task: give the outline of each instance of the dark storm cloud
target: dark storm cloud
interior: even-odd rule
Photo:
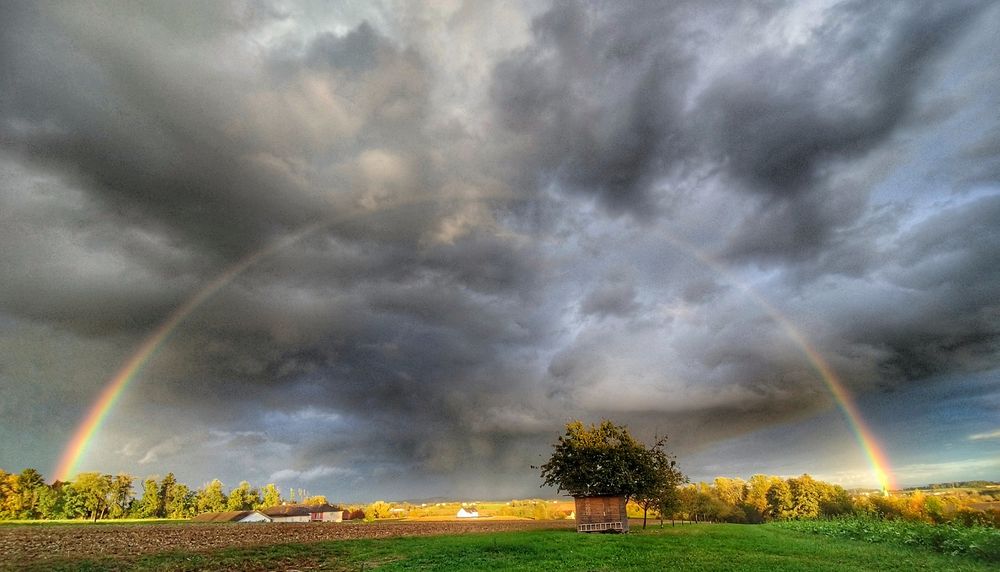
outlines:
[[[233,69],[210,54],[216,50],[242,56],[226,34],[195,39],[151,17],[137,18],[128,34],[114,34],[115,20],[92,22],[87,12],[64,8],[57,17],[30,6],[8,24],[3,38],[20,49],[5,51],[3,66],[15,88],[3,101],[4,149],[34,167],[56,175],[54,193],[78,197],[78,228],[126,228],[124,240],[113,234],[94,240],[95,259],[73,260],[52,271],[54,280],[74,271],[98,274],[90,288],[103,296],[89,299],[79,282],[38,289],[40,250],[25,244],[23,274],[2,296],[7,311],[44,321],[76,323],[86,333],[146,330],[235,259],[310,221],[329,219],[332,223],[300,246],[276,254],[240,278],[188,321],[148,373],[159,382],[145,389],[157,402],[225,424],[237,422],[239,409],[297,408],[305,401],[346,411],[384,410],[369,426],[396,427],[386,433],[361,431],[356,452],[383,441],[395,444],[390,452],[400,464],[416,453],[415,439],[446,444],[443,434],[462,432],[463,412],[503,386],[514,392],[519,381],[487,372],[511,370],[499,349],[535,338],[539,320],[516,300],[529,297],[535,255],[503,238],[474,230],[479,212],[471,210],[452,222],[461,200],[436,205],[437,193],[452,175],[431,164],[428,154],[438,145],[424,136],[428,83],[421,55],[395,46],[365,22],[343,35],[323,32],[299,44],[265,53],[266,68]],[[177,250],[179,269],[149,261],[146,254],[127,249],[129,229],[145,229],[166,251]],[[136,263],[149,271],[138,286],[108,291],[117,279],[134,282]],[[156,50],[155,43],[185,44],[183,56]],[[55,229],[69,222],[39,214],[39,225]],[[170,442],[145,458],[148,462],[180,447]],[[11,199],[23,213],[35,207],[28,196]],[[235,408],[222,415],[212,413],[225,399]],[[294,278],[272,275],[275,270],[295,269]],[[169,275],[178,271],[187,278],[170,285]],[[245,33],[261,22],[239,22]]]
[[[808,287],[821,277],[870,278],[910,250],[903,243],[916,237],[904,233],[892,248],[875,246],[899,231],[902,221],[913,215],[902,204],[873,210],[870,197],[882,178],[898,134],[911,134],[933,113],[926,109],[927,94],[943,72],[940,65],[968,29],[996,16],[984,3],[898,6],[844,3],[830,7],[797,46],[768,45],[756,30],[776,27],[782,12],[747,8],[733,18],[745,23],[713,37],[735,36],[729,63],[702,64],[700,48],[711,49],[697,33],[718,15],[711,7],[695,10],[636,7],[590,11],[565,2],[534,21],[532,44],[497,67],[493,95],[498,114],[529,157],[523,161],[538,178],[525,184],[593,194],[613,213],[628,210],[647,223],[651,205],[674,203],[674,184],[687,171],[670,169],[682,165],[704,173],[719,172],[721,182],[733,195],[727,244],[720,249],[731,263],[750,261],[783,273],[792,289]],[[918,287],[900,298],[918,302],[908,311],[920,334],[890,318],[882,328],[856,329],[846,336],[853,344],[828,349],[850,384],[861,389],[877,379],[910,380],[953,369],[991,367],[996,307],[980,295]],[[799,348],[787,347],[777,354],[768,350],[783,337],[773,324],[736,309],[725,321],[675,344],[688,359],[698,358],[707,370],[698,374],[724,387],[746,389],[749,403],[758,403],[777,415],[782,393],[796,405],[823,399],[822,391],[810,391],[812,375],[799,369]],[[623,335],[605,328],[559,352],[548,367],[558,394],[578,395],[581,388],[609,377],[635,377],[616,368],[623,348],[601,342]],[[594,289],[580,302],[581,313],[602,315],[633,300],[629,292]],[[951,268],[983,290],[974,268],[995,268],[987,250],[968,254],[969,268]],[[621,143],[596,153],[590,144],[605,125],[621,126],[609,140]],[[628,45],[634,49],[623,63],[608,57],[607,45]],[[972,224],[965,244],[988,245],[987,232]],[[849,319],[822,308],[810,307],[837,327]],[[621,117],[642,117],[640,138]],[[919,260],[935,250],[925,241],[916,241]],[[885,315],[899,300],[886,299],[872,319]],[[658,35],[629,23],[656,21]],[[668,216],[684,218],[686,196]],[[934,307],[953,318],[930,321]],[[648,61],[671,62],[671,68],[646,67]],[[601,29],[608,20],[619,24],[613,33]],[[640,140],[642,151],[632,149],[628,142]],[[989,156],[988,142],[975,148]],[[986,314],[966,314],[964,305]],[[787,287],[779,282],[774,297]]]
[[[782,4],[630,3],[622,6],[558,2],[530,17],[511,7],[468,5],[452,19],[414,5],[337,18],[302,7],[237,2],[175,10],[156,5],[14,4],[0,22],[0,240],[0,345],[11,350],[0,376],[53,384],[52,399],[72,417],[162,320],[237,260],[317,223],[313,232],[258,260],[196,309],[148,362],[106,428],[110,449],[93,455],[132,471],[190,468],[193,482],[212,478],[224,458],[232,477],[360,486],[401,496],[400,484],[439,495],[445,480],[459,491],[535,490],[536,474],[528,469],[570,417],[627,421],[645,438],[666,431],[684,452],[829,408],[832,401],[799,344],[760,300],[766,300],[795,325],[859,396],[936,374],[996,368],[1000,269],[994,123],[964,138],[950,122],[983,101],[982,85],[962,79],[987,66],[962,53],[966,36],[993,47],[997,10],[979,3],[786,5]],[[932,201],[899,182],[899,171],[931,147],[954,146],[956,162],[926,161],[939,176]],[[80,371],[25,348],[52,331]],[[19,420],[38,420],[44,397],[18,391]],[[498,15],[506,15],[504,34],[490,35]],[[953,78],[961,93],[941,93]]]
[[[310,67],[316,68],[326,66],[348,69],[355,72],[367,71],[376,65],[376,57],[380,41],[377,33],[368,23],[364,23],[342,37],[331,33],[322,34],[313,40],[308,50],[305,60]]]
[[[740,63],[739,69],[728,70],[701,95],[699,105],[710,121],[712,142],[728,172],[750,189],[779,196],[796,195],[821,182],[820,169],[830,161],[862,155],[886,140],[911,113],[922,80],[943,49],[960,37],[963,28],[985,8],[986,4],[960,3],[899,6],[882,3],[853,2],[832,8],[823,25],[812,32],[809,45],[786,54],[764,51]]]
[[[693,78],[691,55],[680,48],[676,33],[678,9],[624,9],[610,14],[589,12],[580,4],[561,2],[533,23],[534,42],[512,58],[498,64],[494,73],[493,98],[500,121],[522,141],[523,164],[529,168],[519,183],[539,187],[553,182],[567,189],[593,195],[612,211],[639,214],[656,205],[649,195],[657,177],[668,173],[685,156],[685,135],[680,116],[685,85]]]
[[[892,353],[882,364],[887,376],[906,379],[917,379],[957,371],[975,371],[993,366],[1000,343],[1000,255],[1000,231],[995,222],[1000,215],[1000,198],[991,195],[963,205],[942,210],[900,235],[896,256],[884,269],[890,282],[899,289],[900,300],[889,302],[898,307],[893,311],[878,312],[879,320],[859,318],[849,339],[885,346]]]
[[[789,256],[800,259],[816,256],[838,232],[860,219],[868,200],[872,182],[858,186],[838,181],[836,176],[843,163],[864,156],[890,139],[912,116],[921,87],[930,84],[935,65],[947,47],[959,39],[963,31],[988,5],[968,3],[913,5],[902,8],[887,4],[849,3],[831,10],[825,25],[814,31],[809,45],[788,55],[763,51],[721,77],[700,96],[699,107],[710,128],[710,150],[739,188],[762,193],[766,197],[733,234],[731,257]]]
[[[322,205],[315,198],[295,192],[291,181],[248,160],[248,149],[225,129],[235,119],[228,106],[241,87],[238,78],[215,76],[229,71],[198,64],[197,54],[207,54],[219,46],[208,42],[193,44],[190,58],[167,52],[151,54],[152,42],[180,40],[157,26],[158,22],[141,22],[125,34],[113,34],[114,20],[95,22],[104,29],[79,29],[61,25],[58,19],[30,12],[11,19],[5,27],[5,37],[19,48],[5,51],[3,65],[14,86],[3,105],[5,148],[40,164],[56,167],[66,178],[87,188],[91,198],[102,203],[107,212],[118,214],[124,223],[160,229],[176,240],[187,241],[231,255],[251,248],[276,229],[294,227],[309,219]],[[24,12],[44,11],[42,6],[34,6]]]
[[[595,315],[600,317],[613,316],[630,316],[641,308],[636,299],[636,292],[635,285],[627,280],[612,280],[595,288],[581,301],[580,312],[587,315]]]
[[[987,7],[987,3],[911,4],[907,6],[850,2],[830,7],[802,46],[767,48],[759,31],[773,26],[779,12],[765,6],[745,6],[721,12],[713,5],[629,4],[625,7],[588,10],[578,3],[562,2],[533,22],[533,43],[495,68],[493,96],[500,122],[513,133],[528,169],[517,184],[542,187],[552,182],[565,190],[585,192],[598,198],[613,212],[629,212],[642,220],[668,199],[678,179],[693,171],[722,169],[733,189],[762,195],[733,233],[729,250],[732,257],[810,258],[829,242],[836,231],[855,223],[865,209],[872,184],[850,185],[835,178],[840,164],[862,157],[889,140],[912,115],[916,99],[943,53]],[[701,52],[713,49],[706,27],[741,20],[742,26],[723,27],[730,36],[728,63],[700,64]]]

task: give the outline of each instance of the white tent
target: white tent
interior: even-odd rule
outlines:
[[[479,516],[478,511],[474,509],[467,509],[463,507],[459,510],[457,514],[456,513],[457,518],[478,518]]]

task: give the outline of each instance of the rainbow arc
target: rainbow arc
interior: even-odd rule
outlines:
[[[72,477],[89,444],[120,397],[144,366],[167,340],[175,329],[203,303],[249,268],[269,255],[294,244],[317,231],[330,225],[333,221],[310,225],[291,235],[243,258],[221,274],[186,301],[149,335],[106,384],[79,424],[63,452],[54,471],[54,479],[64,481]],[[802,351],[834,399],[863,452],[874,476],[883,491],[891,491],[897,488],[888,459],[880,443],[862,417],[848,389],[821,355],[794,324],[750,286],[738,280],[721,264],[686,242],[668,234],[663,237],[681,251],[691,256],[738,286],[778,324]]]

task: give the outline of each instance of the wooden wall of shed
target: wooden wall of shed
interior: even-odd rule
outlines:
[[[590,524],[606,522],[622,522],[626,528],[628,521],[625,498],[621,496],[590,496],[588,497],[575,497],[576,520],[578,524]]]

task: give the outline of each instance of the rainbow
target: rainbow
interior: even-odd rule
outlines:
[[[792,325],[784,316],[780,314],[766,301],[757,299],[775,321],[780,324],[786,333],[803,351],[835,400],[864,453],[882,492],[887,495],[890,491],[898,489],[888,458],[874,434],[864,421],[850,393],[821,355],[809,344],[799,330]]]
[[[227,269],[196,293],[176,310],[154,331],[149,335],[108,382],[76,428],[71,439],[64,449],[53,472],[54,480],[65,481],[71,478],[94,436],[121,395],[146,363],[169,337],[176,327],[180,324],[198,307],[226,285],[263,258],[292,245],[312,234],[341,221],[373,214],[373,209],[364,208],[344,213],[303,226],[291,234],[245,256]],[[424,197],[414,196],[397,202],[380,205],[382,209],[395,208],[425,201]],[[504,197],[504,193],[495,193],[498,197]]]
[[[203,303],[239,275],[263,258],[294,243],[333,222],[329,221],[324,223],[315,223],[238,261],[200,290],[170,315],[155,331],[150,334],[108,382],[79,425],[64,450],[54,471],[55,479],[62,481],[70,479],[94,436],[121,395],[143,367],[181,322]],[[850,393],[831,367],[794,324],[789,320],[749,285],[733,276],[727,268],[692,245],[665,232],[663,237],[681,251],[686,253],[740,287],[742,291],[757,303],[785,332],[803,352],[834,399],[862,450],[881,489],[886,492],[898,489],[888,458],[872,431],[864,421]]]
[[[753,287],[733,275],[725,266],[692,245],[666,231],[661,231],[661,236],[681,251],[693,257],[738,287],[773,319],[802,351],[832,396],[863,452],[874,476],[884,495],[899,488],[888,458],[878,440],[861,415],[849,391],[820,353],[807,340],[805,336],[784,314],[780,312]]]
[[[170,336],[173,331],[198,307],[235,278],[261,259],[300,240],[326,225],[317,223],[307,226],[286,238],[248,255],[231,266],[196,293],[170,315],[156,330],[149,334],[138,348],[107,383],[78,426],[63,452],[53,473],[55,480],[66,481],[72,477],[89,444],[109,413],[124,391],[146,363]]]

